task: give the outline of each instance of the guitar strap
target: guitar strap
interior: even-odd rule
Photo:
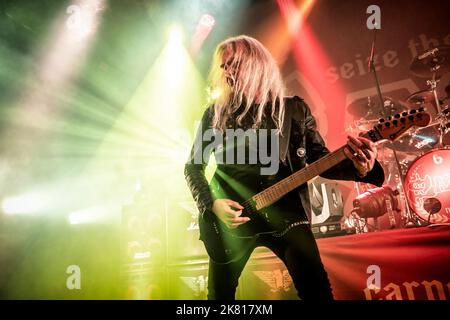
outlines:
[[[282,134],[280,141],[280,160],[286,165],[286,159],[293,174],[294,170],[292,163],[289,150],[289,146],[291,137],[292,126],[292,122],[294,118],[294,112],[301,124],[299,129],[303,128],[306,121],[304,112],[302,107],[297,106],[297,102],[302,102],[302,100],[297,97],[290,97],[286,99],[285,118],[283,123]],[[306,138],[303,131],[302,134],[302,143],[301,147],[305,148]]]
[[[296,105],[299,100],[302,104],[303,101],[295,97],[287,101],[293,104],[288,107],[285,113],[285,123],[288,122],[289,128],[286,128],[288,134],[283,137],[287,141],[285,145],[280,143],[280,155],[284,154],[292,174],[295,172],[292,162],[291,158],[291,154],[289,148],[290,139],[292,123],[294,119],[294,111],[299,118],[295,118],[300,121],[301,136],[302,142],[301,147],[306,147],[306,136],[303,128],[306,121],[304,111],[302,107]],[[301,193],[300,191],[297,191],[298,197],[300,202],[300,206],[304,209],[309,224],[311,220],[310,216],[311,214],[303,204]],[[309,203],[305,205],[309,207]],[[282,162],[286,164],[285,160]],[[286,149],[281,149],[283,147]]]
[[[285,111],[283,125],[281,132],[280,143],[280,161],[286,164],[286,158],[289,153],[288,152],[290,140],[292,124],[293,115],[297,98],[293,97],[287,97],[285,101],[286,105],[285,106]]]

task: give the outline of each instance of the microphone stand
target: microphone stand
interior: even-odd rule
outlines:
[[[408,197],[405,192],[404,184],[405,182],[402,173],[396,150],[395,149],[392,142],[388,142],[391,144],[391,149],[393,152],[400,180],[402,190],[406,203],[405,210],[406,208],[406,220],[404,223],[404,227],[408,228],[415,227],[419,226],[416,220],[412,216],[409,202]],[[386,119],[388,118],[385,108],[384,101],[381,90],[380,85],[375,66],[374,61],[375,48],[376,38],[376,34],[377,30],[375,27],[374,32],[374,37],[372,43],[371,52],[370,57],[368,63],[369,71],[373,73],[377,91],[378,96],[380,103],[381,112],[382,116]]]
[[[369,57],[368,65],[370,72],[373,72],[374,77],[376,85],[377,92],[380,103],[382,116],[386,119],[387,117],[384,106],[384,101],[380,87],[379,82],[374,63],[375,46],[376,40],[376,31],[377,29],[375,27],[374,32],[374,37],[372,43],[370,58]]]

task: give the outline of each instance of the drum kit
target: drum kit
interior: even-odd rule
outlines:
[[[428,88],[414,93],[407,97],[404,103],[386,96],[383,97],[383,105],[380,105],[381,99],[377,96],[367,98],[367,104],[354,103],[347,106],[347,111],[359,120],[354,121],[349,130],[355,133],[366,131],[371,128],[377,123],[379,118],[391,117],[395,114],[423,107],[432,117],[432,121],[427,127],[412,129],[398,140],[392,143],[378,145],[378,159],[384,168],[386,176],[385,185],[390,186],[391,190],[397,190],[403,206],[399,206],[400,223],[393,223],[390,216],[390,228],[399,227],[414,227],[428,224],[450,223],[450,84],[445,88],[446,96],[439,97],[437,87],[444,74],[450,73],[450,46],[444,46],[431,49],[415,57],[410,66],[411,73],[418,77],[427,79]],[[358,195],[368,189],[357,182],[357,189]]]

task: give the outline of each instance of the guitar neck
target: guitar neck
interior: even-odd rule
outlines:
[[[303,184],[326,171],[346,159],[344,151],[345,145],[337,150],[321,158],[310,165],[298,171],[261,192],[253,196],[250,200],[254,208],[259,210],[271,205],[288,193]],[[425,112],[424,107],[417,110],[413,109],[406,112],[389,117],[387,121],[380,119],[378,124],[361,136],[369,139],[373,142],[377,142],[381,140],[386,139],[393,141],[395,140],[413,126],[424,127],[430,123],[431,117],[429,113]]]
[[[259,210],[271,205],[276,202],[289,192],[338,164],[347,158],[344,153],[344,146],[331,153],[330,153],[304,168],[287,177],[261,192],[253,196],[252,199],[256,209]]]

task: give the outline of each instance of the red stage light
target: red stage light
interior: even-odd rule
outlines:
[[[298,67],[298,71],[302,74],[304,83],[303,84],[309,95],[308,99],[315,112],[318,119],[320,132],[326,137],[328,146],[332,149],[336,148],[345,142],[346,137],[345,132],[345,111],[344,107],[345,97],[345,90],[338,83],[330,84],[327,78],[327,70],[332,64],[319,43],[310,27],[304,20],[304,15],[311,10],[315,1],[307,1],[298,9],[293,0],[278,0],[277,2],[281,13],[288,25],[291,34],[294,53],[294,57]],[[325,122],[323,126],[320,126],[321,122]]]
[[[205,14],[201,16],[199,23],[201,25],[208,28],[212,28],[214,26],[215,22],[215,21],[214,17],[208,14]]]
[[[203,14],[200,19],[197,25],[197,27],[195,33],[192,38],[191,44],[190,51],[193,56],[197,54],[201,47],[204,42],[208,36],[215,24],[215,20],[213,16],[208,14]]]

